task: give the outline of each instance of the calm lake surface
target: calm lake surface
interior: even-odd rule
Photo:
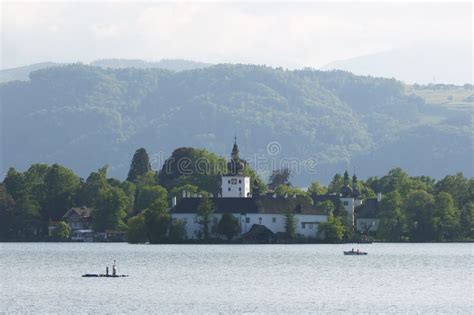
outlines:
[[[474,307],[474,244],[363,244],[358,248],[369,252],[369,256],[344,256],[342,251],[351,249],[353,245],[142,245],[85,243],[0,243],[0,312],[61,313],[158,313],[243,313],[300,313],[304,312],[373,313],[473,313]],[[111,266],[113,258],[118,260],[118,273],[130,274],[129,278],[80,278],[84,273],[104,273],[106,265]]]

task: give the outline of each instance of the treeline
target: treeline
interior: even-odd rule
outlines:
[[[19,172],[13,168],[9,169],[0,187],[0,240],[32,241],[48,239],[48,226],[62,221],[65,213],[72,207],[84,206],[93,208],[91,228],[96,232],[111,231],[131,231],[129,236],[132,240],[141,241],[162,242],[169,239],[175,241],[184,238],[183,230],[176,226],[172,228],[168,211],[171,196],[181,197],[183,191],[193,194],[217,194],[220,189],[220,176],[225,170],[225,159],[204,150],[189,148],[178,148],[165,162],[162,170],[152,171],[147,152],[143,149],[138,149],[133,157],[127,178],[124,182],[107,176],[107,165],[92,173],[84,180],[78,176],[71,170],[59,165],[34,164],[24,172]],[[252,169],[248,168],[246,172],[252,179],[253,185],[264,191],[265,185]],[[54,237],[68,236],[63,223]],[[177,162],[186,160],[186,165],[181,165]]]
[[[206,197],[220,192],[220,175],[225,171],[223,158],[205,150],[190,148],[178,148],[165,163],[160,171],[151,170],[148,154],[144,149],[138,149],[133,157],[127,179],[123,181],[108,177],[106,166],[91,173],[86,179],[82,179],[69,169],[59,165],[34,164],[28,170],[21,172],[11,168],[0,185],[0,241],[35,241],[48,239],[48,226],[61,221],[65,213],[73,206],[85,206],[93,208],[92,227],[93,231],[128,231],[129,242],[179,242],[186,238],[183,222],[171,220],[169,210],[171,196],[181,199],[183,191]],[[474,239],[474,179],[464,177],[462,173],[447,176],[438,181],[428,176],[412,177],[397,167],[381,178],[371,177],[364,181],[358,181],[357,185],[363,199],[375,197],[377,192],[381,192],[383,197],[379,207],[378,217],[380,224],[377,232],[371,236],[378,240],[391,241],[457,241]],[[329,193],[338,193],[343,185],[343,176],[337,173],[329,185],[325,186],[316,181],[305,191],[291,185],[289,173],[283,170],[272,174],[268,186],[277,195],[297,195],[311,201],[311,196]],[[327,203],[317,205],[329,214],[334,213],[322,227],[327,242],[349,241],[359,237],[352,226],[345,223],[337,208]],[[246,171],[251,178],[254,194],[266,193],[267,187],[251,168]],[[212,202],[204,202],[199,212],[204,226],[212,212]],[[228,216],[221,226],[221,235],[232,235],[235,225]],[[59,239],[68,237],[67,225],[59,224],[55,237]],[[202,173],[202,165],[196,162],[207,161],[206,172]],[[176,161],[187,159],[186,165],[178,167]]]
[[[374,177],[369,178],[366,183],[372,190],[383,193],[383,197],[379,207],[379,213],[380,225],[376,235],[378,239],[389,241],[409,241],[418,242],[439,241],[474,240],[474,178],[465,178],[461,172],[455,175],[449,175],[438,181],[428,176],[411,177],[398,168],[390,171],[387,175],[380,178]]]

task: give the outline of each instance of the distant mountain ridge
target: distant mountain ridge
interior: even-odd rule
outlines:
[[[20,80],[24,81],[29,79],[29,74],[34,71],[50,67],[57,66],[61,64],[50,62],[44,62],[8,69],[0,70],[0,83],[9,81]]]
[[[390,50],[378,53],[361,56],[332,62],[322,67],[321,70],[343,70],[351,72],[358,75],[368,75],[387,78],[394,78],[410,84],[417,83],[421,84],[436,83],[447,83],[461,85],[468,83],[473,84],[473,53],[472,46],[458,43],[450,45],[430,44],[418,44],[411,47]]]
[[[472,129],[472,112],[427,105],[422,99],[414,95],[406,95],[404,84],[396,80],[359,76],[347,72],[306,70],[289,71],[262,66],[222,64],[199,69],[176,72],[161,69],[105,68],[76,64],[38,70],[30,74],[31,81],[15,81],[0,85],[2,152],[2,174],[11,166],[23,169],[36,162],[59,163],[71,168],[82,176],[108,163],[111,176],[125,178],[132,154],[138,147],[145,147],[151,156],[154,167],[158,168],[174,149],[185,146],[203,148],[227,157],[230,151],[233,137],[237,133],[242,157],[251,163],[264,157],[264,169],[259,169],[265,177],[274,167],[273,160],[297,161],[301,165],[308,161],[316,161],[316,175],[304,169],[294,171],[293,183],[303,186],[316,179],[328,182],[335,172],[342,172],[348,163],[350,168],[355,167],[359,176],[382,175],[390,168],[400,166],[410,173],[438,177],[462,171],[468,176],[473,176]],[[276,155],[268,154],[268,145],[277,142],[278,151]]]
[[[113,68],[117,69],[122,68],[138,68],[142,69],[151,68],[156,68],[174,71],[181,71],[204,68],[212,65],[213,64],[180,59],[163,59],[156,62],[146,61],[138,59],[104,59],[93,61],[89,64],[91,65],[104,68]],[[26,81],[24,80],[29,80],[29,74],[34,71],[51,67],[64,66],[69,64],[49,62],[43,62],[15,68],[0,70],[0,83],[17,80]]]

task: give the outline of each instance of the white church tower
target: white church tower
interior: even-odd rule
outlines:
[[[227,167],[228,173],[222,176],[222,182],[221,186],[223,198],[244,198],[251,197],[251,192],[250,177],[244,175],[244,172],[246,164],[245,162],[239,158],[239,151],[238,146],[236,142],[236,138],[234,138],[234,143],[231,155],[231,160],[227,163]]]
[[[341,197],[340,199],[344,208],[348,213],[350,217],[351,224],[354,225],[354,213],[356,205],[355,203],[355,199],[353,196],[353,190],[349,185],[349,175],[347,171],[347,169],[344,174],[344,184],[342,188],[341,189]]]

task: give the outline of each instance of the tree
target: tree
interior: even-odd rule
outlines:
[[[315,181],[314,183],[313,181],[308,189],[308,193],[309,193],[312,195],[323,195],[327,193],[327,188],[320,183],[319,181]]]
[[[134,182],[135,184],[136,179],[140,176],[142,176],[146,174],[151,171],[151,167],[148,154],[144,148],[137,149],[132,159],[129,172],[127,177],[127,181]]]
[[[75,175],[73,171],[54,163],[49,169],[44,178],[44,200],[41,204],[41,212],[44,220],[59,220],[72,205],[73,207],[74,196],[78,193],[80,186],[80,181],[79,177]]]
[[[290,209],[285,214],[285,224],[284,222],[285,232],[290,240],[294,240],[296,237],[296,232],[297,220],[295,216],[294,211]]]
[[[102,191],[101,191],[94,205],[95,210],[92,214],[92,226],[94,231],[116,230],[125,229],[126,227],[123,221],[126,215],[126,210],[127,200],[125,194],[121,189],[114,187],[109,187]]]
[[[207,193],[203,193],[198,208],[198,214],[197,212],[198,220],[198,224],[202,225],[201,226],[201,230],[200,233],[204,239],[204,240],[208,240],[210,232],[209,227],[214,211],[214,205],[212,201],[209,197]]]
[[[185,229],[186,222],[178,219],[179,220],[173,220],[170,227],[169,236],[169,241],[173,243],[179,243],[183,241],[186,237],[186,227]]]
[[[327,215],[334,215],[334,213],[336,208],[332,201],[328,200],[325,201],[316,203],[316,207],[320,209]]]
[[[403,205],[403,210],[409,222],[408,230],[409,230],[410,241],[417,241],[426,242],[434,239],[434,231],[432,218],[434,211],[434,200],[433,196],[425,191],[417,190],[409,193]]]
[[[328,186],[327,192],[330,193],[339,193],[344,184],[344,180],[342,176],[338,173],[333,177],[333,178],[329,185]]]
[[[6,240],[13,239],[15,232],[18,228],[15,224],[15,214],[16,216],[15,209],[15,202],[13,198],[7,191],[4,184],[0,184],[0,240]]]
[[[108,189],[107,172],[108,166],[104,166],[95,172],[91,172],[91,173],[86,180],[87,181],[83,184],[80,192],[79,201],[81,205],[86,205],[92,207],[96,204],[98,199],[102,192]]]
[[[383,240],[392,241],[402,241],[403,235],[405,235],[407,227],[406,224],[406,218],[404,214],[401,210],[402,204],[402,198],[398,191],[392,191],[394,192],[387,193],[381,201],[379,205],[379,210],[380,212],[378,216],[380,220],[379,226],[377,230],[377,236]]]
[[[145,218],[143,214],[139,214],[139,215],[132,217],[128,220],[128,224],[127,237],[129,243],[133,243],[133,244],[146,242],[148,240],[146,230],[145,222]]]
[[[245,176],[249,176],[252,187],[251,185],[251,190],[252,194],[256,196],[264,194],[267,190],[267,186],[259,175],[251,168],[249,164],[246,164],[243,174]]]
[[[156,179],[156,172],[152,171],[150,171],[142,175],[137,176],[137,177],[135,180],[135,184],[138,189],[139,189],[142,187],[149,186],[153,186],[157,184]]]
[[[470,183],[468,179],[464,177],[463,173],[458,173],[455,175],[448,175],[446,176],[435,184],[435,188],[437,192],[446,192],[450,194],[454,200],[456,207],[463,208],[464,204],[470,201],[474,201],[474,200],[468,200],[474,196],[474,192],[469,192],[474,186],[470,187]]]
[[[188,184],[196,186],[201,190],[217,194],[220,190],[220,186],[221,174],[226,173],[226,163],[225,159],[207,151],[202,149],[189,148],[183,147],[174,150],[172,154],[164,163],[162,168],[157,175],[157,182],[168,190],[170,190],[174,187],[182,186]]]
[[[432,220],[434,228],[435,238],[438,241],[452,240],[457,239],[461,235],[459,219],[459,211],[454,205],[453,199],[449,193],[445,192],[439,192],[435,197],[435,208]]]
[[[277,170],[273,170],[272,174],[270,175],[268,187],[269,189],[274,190],[279,186],[282,185],[291,186],[290,180],[291,176],[290,170],[287,168]]]
[[[323,222],[319,224],[318,235],[328,242],[341,242],[345,234],[345,228],[343,223],[341,219],[336,217],[332,215],[328,215],[327,222]]]
[[[39,208],[38,204],[27,195],[21,197],[17,200],[15,200],[15,208],[13,224],[13,239],[18,240],[29,241],[38,239],[42,234],[43,236],[46,227],[44,222],[42,222],[41,217],[39,212]]]
[[[170,224],[170,214],[158,203],[153,205],[148,209],[144,210],[144,219],[146,230],[147,236],[151,244],[163,243],[166,241]]]
[[[218,224],[217,228],[217,232],[222,235],[226,236],[226,238],[230,241],[234,236],[238,235],[239,229],[239,220],[230,213],[225,212],[222,216]]]
[[[140,188],[137,194],[137,197],[135,203],[135,213],[138,213],[143,210],[149,208],[154,203],[156,208],[156,203],[160,203],[159,209],[166,208],[168,204],[168,194],[165,188],[158,186],[145,186]]]
[[[463,208],[460,215],[460,220],[461,228],[463,235],[464,238],[472,240],[474,239],[474,202],[472,202],[465,204]]]
[[[311,203],[311,197],[304,191],[298,188],[289,186],[287,185],[279,185],[275,190],[276,195],[281,197],[285,196],[287,197],[291,197],[296,196],[303,200],[307,203]]]
[[[70,236],[70,228],[68,224],[62,221],[58,223],[52,234],[53,239],[61,241],[68,240]]]
[[[10,168],[8,171],[4,180],[4,184],[6,189],[11,196],[16,200],[28,193],[28,189],[27,184],[25,177],[21,172],[17,172],[15,168]]]

